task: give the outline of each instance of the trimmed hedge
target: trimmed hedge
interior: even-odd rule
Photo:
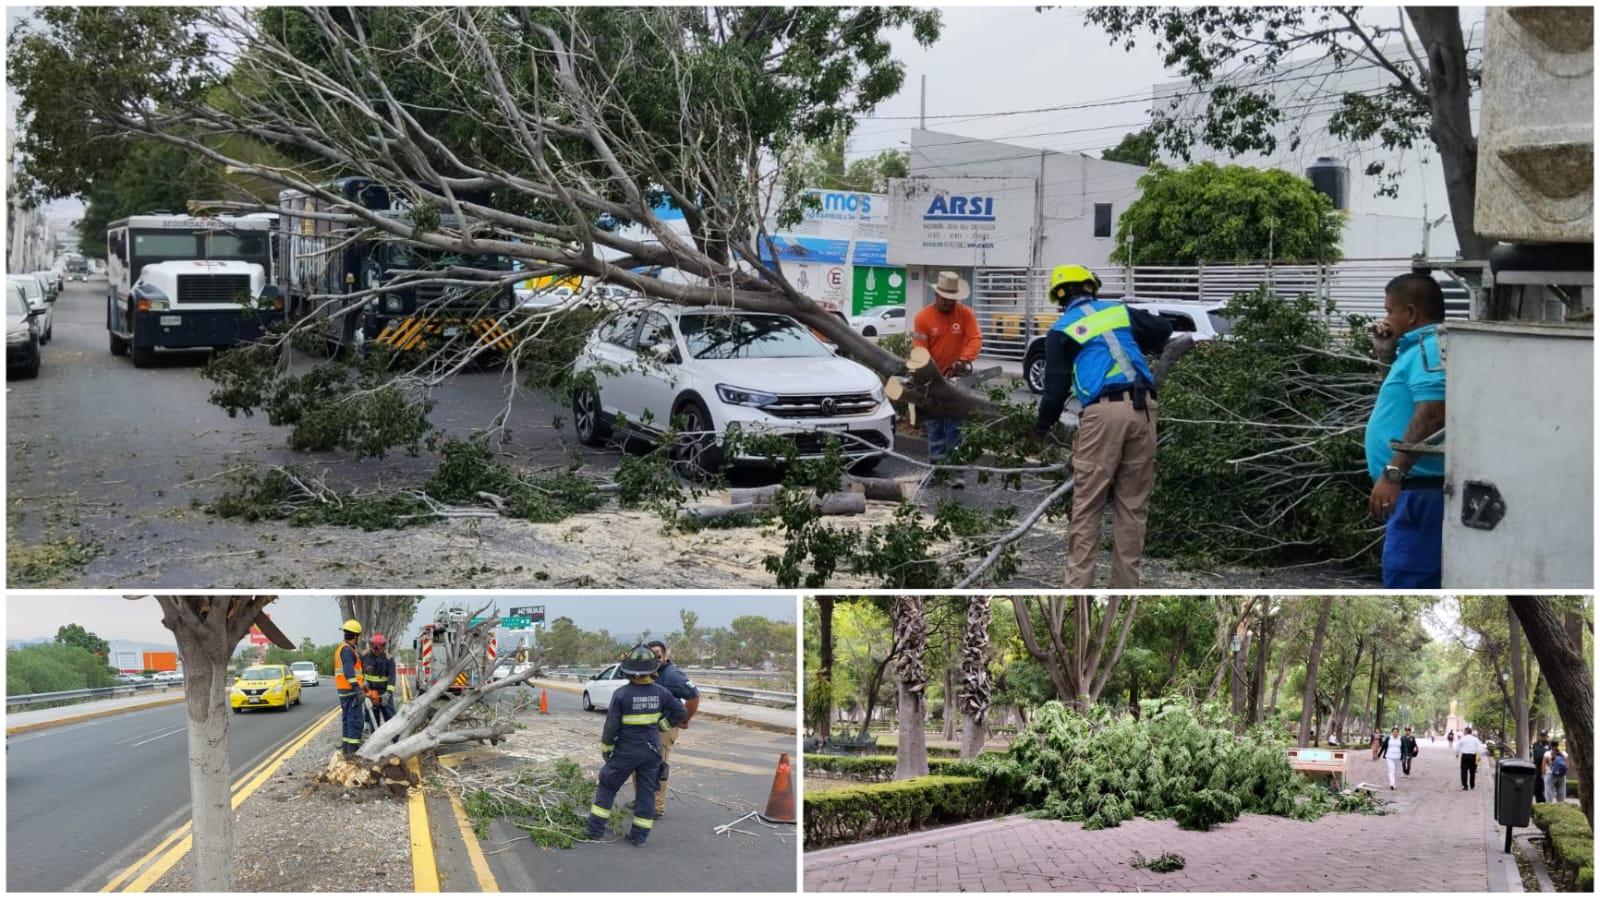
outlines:
[[[893,756],[852,756],[813,754],[804,754],[804,766],[807,773],[835,775],[862,781],[879,782],[893,780],[897,759]],[[930,774],[940,774],[943,769],[957,760],[931,757],[928,761]]]
[[[1533,823],[1546,834],[1548,853],[1552,858],[1552,870],[1566,882],[1567,889],[1578,892],[1593,893],[1594,857],[1593,832],[1579,807],[1565,803],[1534,804],[1532,811]]]
[[[986,794],[984,782],[976,778],[932,775],[903,781],[828,790],[808,794],[804,800],[804,847],[811,849],[841,843],[848,843],[986,817],[1000,810]]]
[[[959,747],[946,747],[929,744],[926,748],[927,756],[932,757],[951,757],[958,758],[960,754]],[[885,750],[892,753],[897,751],[898,735],[882,735],[877,738],[877,747],[881,750]]]

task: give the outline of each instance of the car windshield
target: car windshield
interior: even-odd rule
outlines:
[[[831,356],[830,351],[797,321],[783,315],[715,312],[683,314],[678,321],[691,356],[696,359],[823,358]]]
[[[295,671],[308,671],[316,669],[314,663],[306,662],[298,662],[291,665],[291,669]]]
[[[510,268],[508,261],[502,257],[453,253],[427,248],[408,245],[396,242],[388,245],[387,258],[389,267],[401,269],[418,269],[462,267],[491,270],[506,270]]]
[[[253,667],[246,670],[241,677],[241,680],[252,681],[269,680],[281,680],[282,676],[281,670],[275,667]]]
[[[28,297],[33,297],[42,294],[42,290],[38,282],[31,277],[19,276],[15,276],[11,282],[22,287]]]
[[[26,316],[28,312],[27,304],[22,294],[15,290],[7,290],[7,312],[8,316]]]

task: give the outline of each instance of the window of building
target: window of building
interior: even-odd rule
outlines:
[[[1112,204],[1094,204],[1094,237],[1112,237]]]

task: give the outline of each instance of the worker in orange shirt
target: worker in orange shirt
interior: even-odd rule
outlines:
[[[982,346],[982,337],[974,311],[962,303],[971,293],[969,283],[954,271],[940,271],[934,287],[935,302],[918,313],[913,324],[914,345],[928,349],[934,363],[947,378],[969,374]],[[949,452],[959,445],[961,420],[957,418],[932,418],[925,420],[929,457],[934,464],[941,464]],[[958,478],[952,486],[963,487]]]

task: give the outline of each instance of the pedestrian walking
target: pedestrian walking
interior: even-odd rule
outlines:
[[[651,650],[643,645],[635,645],[623,660],[620,669],[630,682],[616,690],[609,705],[601,740],[601,754],[604,764],[599,774],[597,791],[588,816],[586,832],[590,840],[603,838],[617,792],[637,772],[638,778],[632,825],[626,839],[636,846],[644,846],[654,824],[652,817],[662,761],[660,737],[662,722],[676,728],[687,719],[686,707],[665,688],[654,682],[659,663]]]
[[[1456,755],[1460,761],[1461,782],[1463,791],[1475,789],[1475,780],[1478,766],[1479,756],[1483,749],[1482,742],[1474,735],[1471,727],[1467,725],[1456,747]]]
[[[1562,749],[1560,741],[1552,741],[1545,756],[1544,775],[1544,791],[1546,802],[1557,803],[1564,803],[1567,795],[1568,758]]]
[[[670,755],[682,728],[686,728],[698,708],[700,697],[697,687],[681,669],[671,662],[669,648],[661,640],[652,640],[647,644],[660,664],[656,674],[656,683],[665,688],[675,697],[684,703],[687,714],[683,722],[661,733],[661,761],[658,790],[655,795],[655,819],[664,818],[668,789]],[[636,792],[638,787],[637,772],[634,779]]]
[[[1447,732],[1447,748],[1453,748],[1454,744],[1455,736],[1453,729]]]
[[[1157,448],[1157,411],[1155,379],[1145,357],[1161,352],[1173,330],[1169,321],[1118,302],[1098,300],[1099,279],[1083,265],[1056,266],[1052,274],[1051,296],[1064,310],[1046,335],[1044,390],[1030,444],[1041,445],[1072,397],[1082,405],[1073,451],[1074,488],[1070,521],[1066,587],[1092,588],[1100,548],[1103,511],[1109,496],[1114,504],[1112,588],[1138,588],[1150,497],[1155,483]]]
[[[1369,497],[1369,512],[1387,526],[1381,565],[1385,588],[1440,588],[1441,578],[1444,458],[1391,449],[1391,442],[1423,443],[1445,427],[1445,373],[1438,345],[1437,331],[1444,318],[1444,302],[1441,288],[1430,274],[1413,272],[1393,278],[1385,287],[1385,319],[1373,325],[1370,333],[1379,362],[1390,366],[1379,391],[1365,434],[1366,459],[1374,485]]]
[[[974,311],[962,302],[970,296],[970,284],[953,271],[940,271],[934,287],[935,302],[919,311],[913,322],[913,344],[927,349],[934,363],[947,378],[968,375],[982,347],[982,335]],[[961,419],[952,417],[924,419],[930,463],[939,464],[961,443]],[[961,488],[964,484],[958,477],[951,486]]]
[[[1396,790],[1396,772],[1397,764],[1403,761],[1405,752],[1399,727],[1395,726],[1391,729],[1391,734],[1384,737],[1380,743],[1379,754],[1386,762],[1390,790]]]
[[[396,671],[393,658],[387,654],[386,637],[382,634],[373,634],[369,652],[363,655],[361,661],[366,693],[373,700],[375,725],[380,726],[394,716],[393,693]]]
[[[1412,732],[1412,728],[1407,727],[1401,741],[1402,751],[1401,761],[1404,775],[1409,776],[1411,772],[1411,763],[1418,753],[1418,743]]]
[[[1546,756],[1551,746],[1547,730],[1540,730],[1531,748],[1530,760],[1539,768],[1539,777],[1535,779],[1535,801],[1539,803],[1546,802],[1545,783]]]
[[[343,642],[337,649],[334,669],[336,689],[342,712],[342,749],[346,759],[352,758],[361,746],[364,720],[364,682],[362,660],[354,647],[361,631],[361,624],[353,619],[342,624]]]

